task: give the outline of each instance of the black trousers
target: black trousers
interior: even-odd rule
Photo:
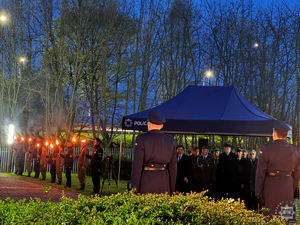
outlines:
[[[51,164],[50,172],[51,176],[51,182],[54,183],[55,183],[56,179],[56,164]]]
[[[92,181],[94,186],[93,190],[95,191],[93,192],[99,194],[100,186],[100,171],[98,170],[93,169],[92,172]]]
[[[24,170],[24,158],[17,158],[18,168],[19,166],[19,172],[18,170],[19,173],[17,174],[21,175],[22,175],[22,174]]]
[[[35,178],[39,178],[40,172],[40,160],[34,159],[34,167],[35,177],[34,175]]]
[[[71,175],[72,167],[65,167],[65,173],[67,181],[66,186],[71,187]]]

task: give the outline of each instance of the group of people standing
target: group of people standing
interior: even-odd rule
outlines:
[[[198,192],[209,190],[208,194],[217,200],[223,198],[244,199],[247,209],[257,210],[259,206],[270,209],[263,211],[265,215],[281,215],[286,221],[295,221],[296,209],[295,199],[299,197],[300,152],[297,146],[291,144],[286,140],[288,132],[291,128],[281,121],[274,121],[273,134],[273,142],[265,144],[260,148],[258,160],[256,157],[256,150],[250,150],[248,158],[245,151],[238,149],[233,153],[231,144],[224,144],[223,149],[223,153],[220,154],[218,149],[214,149],[210,155],[208,146],[202,146],[200,155],[198,148],[193,148],[192,155],[188,156],[184,154],[184,146],[176,146],[176,142],[172,137],[165,134],[161,131],[166,120],[158,111],[152,110],[147,113],[148,119],[148,132],[140,135],[136,139],[133,165],[132,170],[132,184],[136,191],[141,194],[154,193],[158,194],[167,192],[172,196],[175,191],[182,192],[194,191]]]
[[[42,175],[42,180],[46,179],[47,164],[50,164],[51,183],[56,183],[56,176],[58,180],[57,184],[62,186],[62,178],[63,166],[65,170],[66,182],[65,188],[71,188],[71,173],[73,169],[73,162],[74,158],[77,158],[78,170],[78,177],[80,184],[80,188],[76,190],[85,190],[85,178],[88,159],[91,159],[92,178],[94,189],[93,194],[99,194],[100,186],[100,165],[103,155],[103,149],[99,146],[103,143],[99,138],[95,138],[93,151],[92,155],[89,154],[89,150],[87,146],[88,143],[86,139],[81,140],[81,147],[78,155],[74,154],[74,149],[72,140],[67,139],[66,144],[66,149],[64,152],[64,144],[58,142],[50,147],[50,143],[43,141],[43,138],[39,136],[36,138],[29,138],[26,144],[23,137],[15,136],[14,144],[10,150],[13,152],[13,156],[16,174],[22,176],[24,171],[24,162],[27,162],[25,167],[28,173],[27,177],[31,177],[32,167],[33,165],[34,178],[38,178]],[[49,148],[50,152],[47,152]]]
[[[220,149],[214,149],[211,153],[208,146],[202,146],[201,153],[198,147],[192,147],[191,154],[187,155],[184,154],[184,147],[181,145],[177,147],[177,174],[175,191],[182,192],[200,192],[208,190],[208,195],[216,199],[227,198],[231,198],[244,200],[247,208],[256,210],[258,207],[258,201],[255,195],[255,179],[257,164],[256,151],[252,149],[249,153],[249,159],[247,155],[247,151],[237,148],[235,154],[231,150],[232,146],[226,143],[223,147],[223,153],[220,154]]]

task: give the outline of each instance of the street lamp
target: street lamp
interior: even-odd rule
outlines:
[[[259,43],[255,42],[253,45],[254,48],[258,48],[259,47]]]
[[[203,79],[203,86],[205,86],[205,78],[206,78],[210,79],[213,75],[213,71],[212,70],[208,70],[206,71],[205,71]]]
[[[7,20],[7,17],[3,15],[1,15],[0,18],[1,21],[4,22]]]

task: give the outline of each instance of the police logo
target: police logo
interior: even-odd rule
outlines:
[[[131,128],[133,123],[132,120],[128,118],[129,119],[125,119],[124,123],[125,127],[129,128],[130,126]]]
[[[280,216],[285,220],[287,221],[292,220],[294,219],[295,211],[295,204],[294,202],[290,202],[286,201],[287,202],[280,202],[275,209],[275,214],[276,216]]]

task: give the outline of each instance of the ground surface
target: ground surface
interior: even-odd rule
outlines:
[[[11,176],[6,174],[0,173],[0,200],[4,200],[9,197],[14,200],[18,200],[26,198],[27,200],[31,198],[37,197],[44,201],[48,200],[47,196],[44,192],[45,186],[49,186],[46,182],[43,184],[38,183],[33,180],[28,180]],[[59,202],[62,195],[63,190],[52,187],[52,188],[48,197],[51,198],[51,202]],[[64,189],[65,196],[70,198],[77,199],[79,194]]]

